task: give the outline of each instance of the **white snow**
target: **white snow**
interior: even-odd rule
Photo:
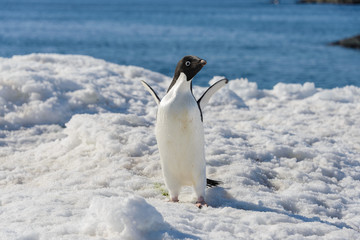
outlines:
[[[126,196],[111,198],[105,198],[93,199],[90,205],[87,216],[85,218],[83,232],[92,236],[96,236],[100,235],[108,237],[121,237],[124,239],[136,239],[161,238],[161,232],[165,227],[164,219],[160,213],[143,198],[130,194]]]
[[[154,130],[156,103],[143,87],[140,80],[148,82],[162,97],[171,81],[169,77],[134,66],[121,66],[85,56],[46,54],[33,54],[0,59],[0,239],[258,239],[360,239],[360,88],[352,86],[327,90],[316,88],[313,83],[297,84],[278,84],[271,90],[262,90],[246,79],[233,79],[215,95],[204,112],[204,120],[208,177],[225,182],[221,188],[207,189],[208,208],[196,209],[191,188],[185,188],[180,196],[180,203],[168,202],[162,178]],[[194,85],[194,93],[198,98],[205,89]]]

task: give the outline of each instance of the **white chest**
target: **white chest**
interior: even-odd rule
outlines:
[[[157,128],[162,128],[170,133],[175,134],[178,130],[180,135],[184,135],[188,134],[192,135],[192,132],[196,133],[201,128],[202,129],[201,113],[198,104],[190,90],[190,82],[188,82],[184,79],[179,78],[178,82],[162,100],[159,105],[157,117]]]

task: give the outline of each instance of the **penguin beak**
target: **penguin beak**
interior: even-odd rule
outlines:
[[[204,66],[207,64],[206,60],[202,59],[201,58],[200,63],[203,67]]]

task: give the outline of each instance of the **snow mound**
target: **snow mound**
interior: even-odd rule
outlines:
[[[136,196],[129,196],[127,196],[108,198],[97,198],[92,200],[86,216],[83,223],[83,232],[92,236],[98,236],[121,239],[161,239],[162,231],[167,227],[162,216],[154,207],[146,202],[143,198]]]
[[[138,67],[130,66],[120,66],[86,56],[46,54],[33,54],[25,56],[15,56],[9,59],[0,57],[0,129],[17,129],[21,127],[29,127],[39,124],[65,124],[76,113],[122,112],[137,112],[139,101],[144,100],[141,96],[145,94],[139,83],[146,76],[154,80],[162,81],[168,77]]]
[[[280,99],[282,100],[299,99],[303,99],[311,96],[315,94],[317,91],[315,87],[314,83],[311,83],[307,82],[302,85],[300,84],[289,84],[279,83],[274,86],[272,93]]]
[[[245,100],[248,100],[254,98],[259,98],[263,96],[263,93],[260,89],[259,91],[257,84],[254,82],[249,82],[248,79],[240,78],[242,79],[238,79],[232,80],[229,82],[229,89],[230,89],[236,93],[239,97]]]
[[[222,94],[214,94],[210,100],[211,101],[209,101],[212,106],[233,106],[237,108],[241,108],[246,107],[246,105],[241,97],[234,92],[234,91],[227,87],[223,87],[222,92]],[[214,78],[209,81],[209,85],[211,85],[220,80],[224,78],[224,77],[215,76]]]

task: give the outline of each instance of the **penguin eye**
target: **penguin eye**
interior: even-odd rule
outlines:
[[[190,61],[186,61],[185,64],[185,66],[189,67],[191,64],[191,62]]]

